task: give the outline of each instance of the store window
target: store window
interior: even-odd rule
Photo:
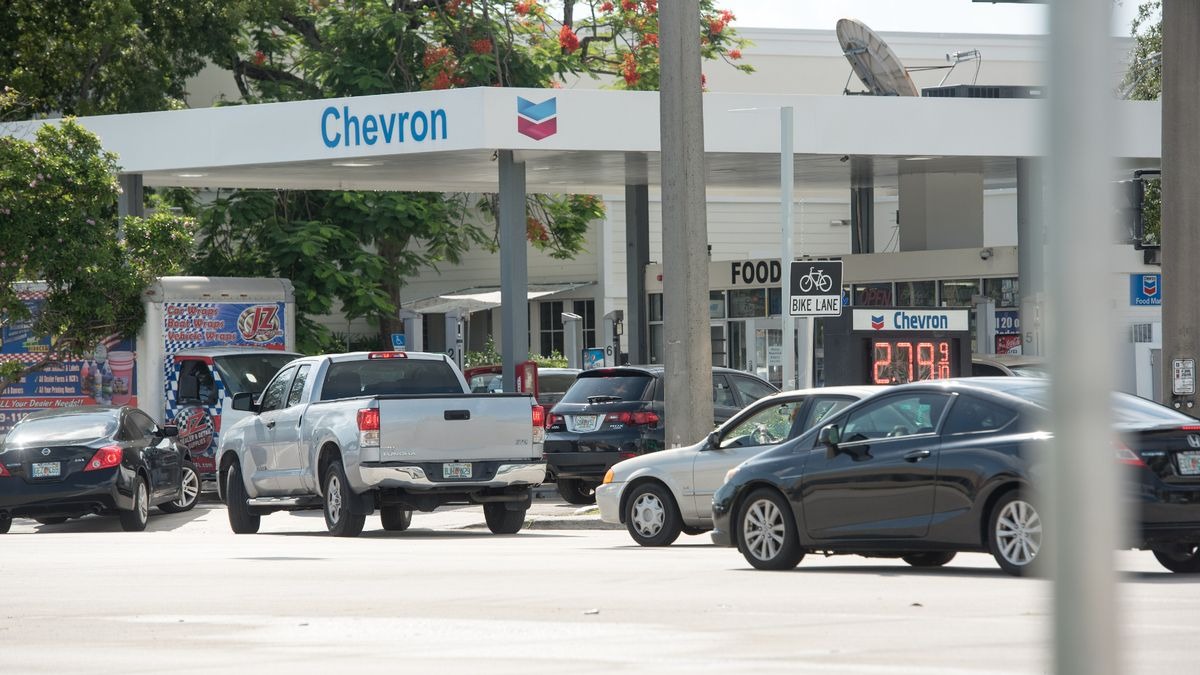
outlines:
[[[709,291],[709,307],[710,319],[722,319],[726,317],[726,302],[725,291]]]
[[[583,348],[589,348],[600,346],[597,340],[597,335],[595,313],[595,302],[591,299],[573,301],[573,313],[581,316],[583,325]]]
[[[768,316],[782,316],[782,288],[768,288]]]
[[[729,291],[729,318],[743,318],[766,317],[766,289],[742,289]]]
[[[936,283],[930,280],[923,281],[896,282],[895,286],[897,302],[897,306],[904,307],[936,307]]]
[[[893,291],[891,283],[868,283],[866,284],[854,284],[853,289],[853,306],[893,306]]]
[[[563,301],[546,301],[539,303],[540,318],[539,341],[539,353],[543,355],[549,355],[555,352],[560,354],[564,353],[564,335],[563,324],[561,315],[563,311]]]
[[[980,294],[980,283],[978,279],[959,279],[957,280],[944,280],[940,282],[940,293],[941,307],[972,307],[972,297]]]
[[[993,300],[997,308],[1014,308],[1019,307],[1020,301],[1018,278],[990,278],[983,280],[984,288],[984,294]]]

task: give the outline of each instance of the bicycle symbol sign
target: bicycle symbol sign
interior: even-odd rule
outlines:
[[[842,260],[806,260],[804,261],[792,261],[790,267],[790,288],[789,297],[790,316],[839,316],[842,312]]]

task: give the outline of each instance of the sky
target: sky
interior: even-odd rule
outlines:
[[[858,19],[876,31],[982,33],[1046,33],[1047,11],[1043,5],[974,2],[970,0],[717,0],[717,6],[735,12],[737,27],[760,27],[833,29],[838,19],[846,17]],[[1126,36],[1140,0],[1119,0],[1115,3],[1113,35]]]

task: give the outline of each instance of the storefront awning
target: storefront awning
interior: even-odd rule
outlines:
[[[470,288],[416,301],[404,308],[426,314],[440,314],[458,310],[468,313],[491,309],[501,306],[501,292],[498,286]],[[550,285],[529,285],[527,295],[528,300],[540,299],[595,284],[590,282],[573,282]]]

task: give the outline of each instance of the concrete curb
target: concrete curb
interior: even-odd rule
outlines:
[[[622,525],[604,522],[597,516],[576,516],[566,517],[544,516],[531,516],[526,521],[523,530],[622,530],[626,528]],[[486,529],[486,525],[483,521],[462,526],[460,529]]]

